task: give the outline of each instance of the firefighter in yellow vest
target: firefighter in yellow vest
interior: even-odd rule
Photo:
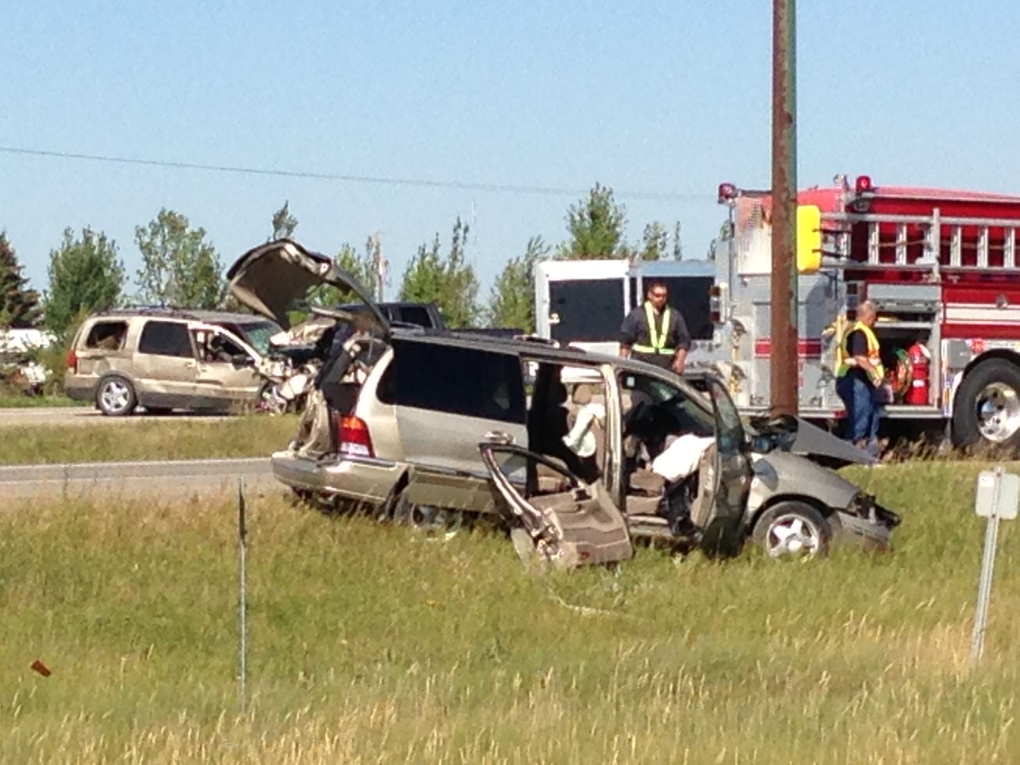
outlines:
[[[873,330],[877,317],[877,308],[873,302],[865,301],[858,306],[857,320],[842,339],[836,356],[836,390],[846,409],[847,422],[845,438],[865,449],[873,456],[877,457],[879,450],[877,435],[883,404],[886,400],[885,373],[881,359],[879,342]]]
[[[691,339],[684,319],[680,312],[668,305],[668,291],[664,282],[655,279],[649,284],[646,294],[646,301],[626,316],[620,330],[620,356],[631,357],[682,374],[684,370],[686,357],[691,345]]]

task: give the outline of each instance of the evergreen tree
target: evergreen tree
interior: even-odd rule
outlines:
[[[40,300],[38,293],[30,288],[27,277],[23,276],[23,268],[19,262],[15,250],[9,241],[5,231],[0,231],[0,327],[19,328],[33,328],[41,319]]]

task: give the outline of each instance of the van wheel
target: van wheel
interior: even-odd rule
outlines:
[[[430,534],[438,532],[457,532],[463,526],[464,518],[462,513],[452,510],[424,505],[414,505],[408,502],[402,494],[393,507],[392,520],[397,525],[409,526],[416,531],[423,532]]]
[[[1020,446],[1020,367],[1006,359],[990,359],[979,364],[963,378],[957,393],[952,422],[952,438],[957,447],[973,445],[982,441],[995,445]]]
[[[769,557],[777,559],[794,558],[805,559],[823,557],[828,554],[832,533],[829,523],[814,507],[799,501],[788,501],[779,503],[762,514],[754,527],[752,535],[753,541],[761,547]]]
[[[104,379],[100,384],[97,394],[96,402],[99,409],[104,415],[114,417],[130,415],[135,409],[137,405],[137,398],[132,385],[127,379],[119,376],[112,376]]]

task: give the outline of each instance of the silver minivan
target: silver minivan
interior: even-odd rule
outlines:
[[[722,383],[710,375],[703,380],[704,392],[673,373],[640,362],[522,339],[510,340],[391,327],[360,285],[325,256],[311,252],[292,240],[279,240],[251,249],[227,271],[233,295],[252,309],[286,327],[288,307],[317,285],[331,284],[355,291],[364,301],[363,311],[312,310],[333,319],[332,334],[320,347],[330,348],[294,440],[271,458],[275,476],[302,496],[324,501],[367,505],[382,515],[426,521],[453,511],[496,515],[510,527],[519,550],[564,565],[617,561],[631,556],[636,538],[699,547],[711,554],[734,554],[751,538],[772,555],[823,555],[833,541],[850,540],[885,549],[899,518],[846,479],[797,451],[855,460],[858,451],[797,419],[744,423]]]

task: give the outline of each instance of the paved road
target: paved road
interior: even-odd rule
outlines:
[[[43,425],[82,425],[135,423],[167,420],[176,421],[198,421],[213,422],[230,418],[222,415],[191,415],[185,414],[149,415],[144,412],[127,417],[106,417],[92,406],[73,406],[69,407],[8,408],[0,410],[0,428],[16,426]]]
[[[243,479],[247,492],[282,490],[283,486],[274,480],[268,458],[248,458],[150,462],[126,462],[8,466],[0,468],[0,507],[0,513],[9,507],[8,499],[55,496],[82,497],[102,493],[108,496],[131,496],[188,497],[236,490],[238,479]]]

